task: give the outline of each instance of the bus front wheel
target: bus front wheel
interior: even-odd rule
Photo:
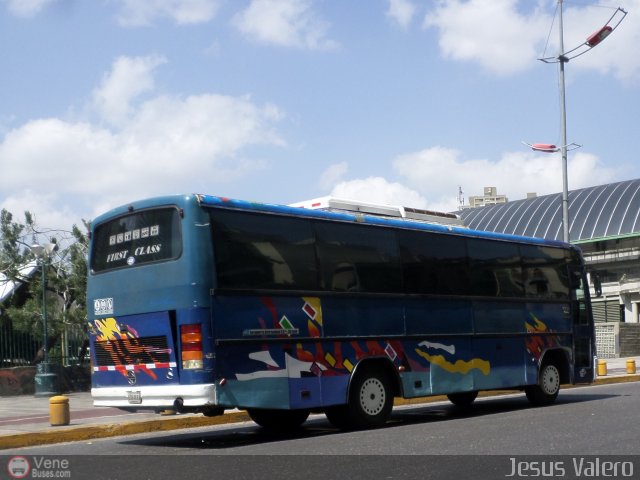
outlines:
[[[257,424],[266,429],[272,431],[290,431],[299,428],[307,419],[310,413],[308,410],[287,410],[265,409],[248,409],[247,412],[252,420]]]
[[[541,367],[537,384],[525,387],[525,392],[528,399],[533,405],[542,406],[552,404],[556,399],[560,389],[561,379],[560,372],[557,366],[552,363],[546,363]]]

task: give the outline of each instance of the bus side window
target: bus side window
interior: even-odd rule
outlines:
[[[316,234],[316,244],[321,274],[325,285],[333,291],[343,291],[375,293],[401,293],[402,281],[397,241],[394,231],[378,227],[320,221],[315,221],[314,226]]]
[[[398,235],[402,265],[404,290],[408,294],[466,295],[470,294],[470,283],[465,238],[457,236],[405,230],[399,230]]]
[[[314,247],[314,239],[310,221],[298,218],[260,215],[252,213],[211,209],[210,214],[219,288],[278,289],[299,289],[320,290]]]
[[[354,266],[347,263],[338,265],[333,274],[331,285],[331,290],[338,291],[358,291],[360,288],[356,270]]]
[[[569,299],[570,291],[570,281],[568,277],[567,262],[564,249],[530,245],[521,245],[520,250],[522,259],[524,288],[527,297],[535,298],[560,299],[564,300]]]
[[[472,283],[472,294],[481,296],[498,297],[523,297],[522,272],[520,256],[517,244],[505,242],[499,242],[481,239],[469,238],[467,242],[469,257],[469,265]]]

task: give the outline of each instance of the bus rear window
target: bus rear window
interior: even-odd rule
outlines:
[[[92,240],[91,270],[94,273],[178,258],[182,251],[182,243],[178,210],[174,208],[163,208],[161,209],[147,210],[120,217],[108,222],[98,225],[95,229]]]

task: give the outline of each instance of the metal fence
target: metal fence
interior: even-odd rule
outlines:
[[[619,354],[618,342],[619,328],[619,323],[596,323],[595,325],[596,343],[597,357],[601,359],[610,358],[616,358]]]
[[[42,360],[42,335],[30,332],[21,332],[13,330],[4,325],[0,325],[0,368],[5,368],[34,365]],[[55,344],[49,347],[48,355],[50,363],[65,366],[80,365],[88,362],[88,335],[81,326],[73,325],[66,325],[62,333]]]

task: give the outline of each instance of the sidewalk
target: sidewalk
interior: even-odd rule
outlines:
[[[64,426],[51,426],[49,415],[49,398],[23,395],[0,397],[0,450],[45,444],[66,442],[158,431],[240,422],[250,420],[246,412],[232,411],[217,417],[206,417],[200,414],[159,415],[151,412],[131,413],[108,407],[94,407],[89,391],[64,394],[69,400],[71,424]],[[640,355],[639,357],[607,359],[607,376],[597,377],[595,384],[600,384],[625,381],[640,381]],[[636,361],[637,374],[627,374],[626,362],[632,359]],[[396,405],[403,403],[397,400]]]

